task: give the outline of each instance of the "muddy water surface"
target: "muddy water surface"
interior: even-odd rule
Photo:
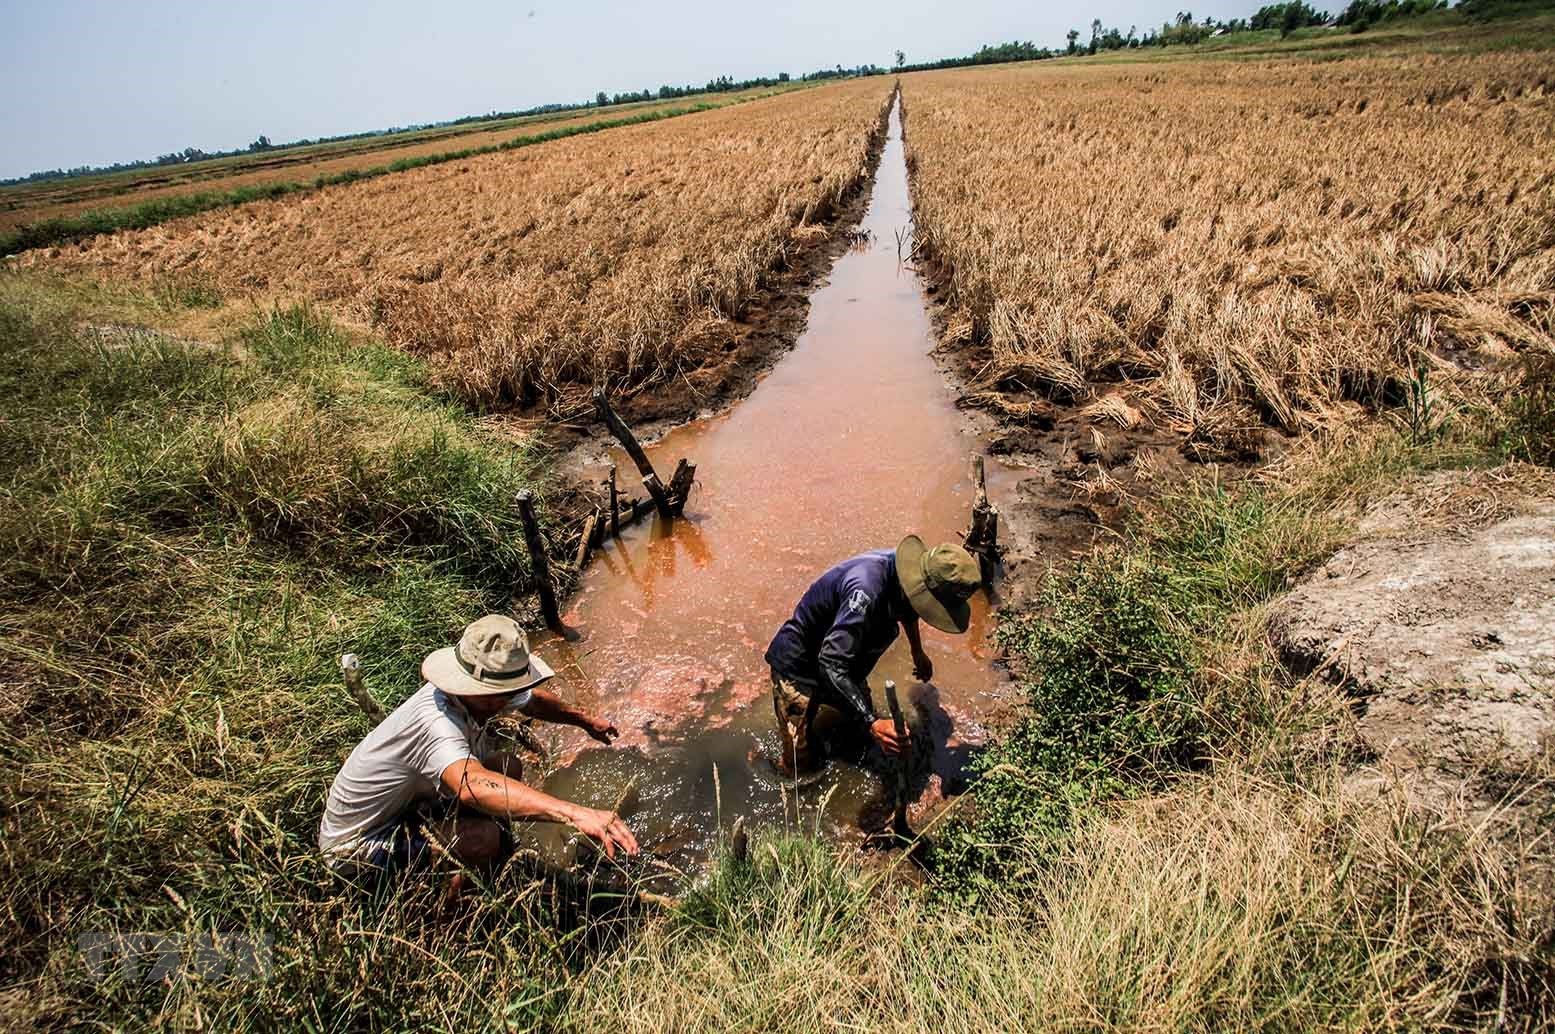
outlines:
[[[688,861],[704,853],[718,829],[742,814],[753,824],[795,822],[850,837],[887,807],[880,777],[839,761],[803,788],[786,787],[770,763],[777,742],[764,649],[811,581],[833,563],[867,549],[893,546],[908,532],[933,542],[957,539],[972,505],[967,459],[979,448],[930,352],[935,344],[919,280],[898,258],[897,233],[909,227],[910,208],[898,110],[894,110],[863,226],[870,239],[837,259],[826,284],[813,294],[806,331],[749,396],[724,415],[682,426],[647,450],[664,478],[681,456],[698,464],[699,480],[682,521],[638,525],[597,553],[564,619],[578,633],[574,641],[542,640],[539,647],[558,669],[561,694],[612,716],[623,737],[607,750],[572,730],[551,734],[558,764],[544,784],[553,793],[605,808],[635,779],[638,799],[625,810],[643,845]],[[914,681],[905,638],[899,638],[871,678],[877,707],[884,711],[883,679],[895,678],[933,738],[933,758],[922,756],[916,784],[927,798],[955,792],[988,715],[1008,689],[991,661],[989,598],[977,597],[971,632],[957,638],[924,627],[925,645],[937,668],[931,685]],[[990,491],[997,503],[1012,491],[1016,474],[989,460]],[[624,485],[635,482],[635,469],[623,453],[615,456]]]

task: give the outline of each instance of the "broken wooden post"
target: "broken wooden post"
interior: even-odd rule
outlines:
[[[669,518],[673,516],[673,509],[669,497],[646,454],[631,431],[613,411],[603,390],[596,389],[593,396],[596,408],[600,417],[639,469],[645,486],[662,517]]]
[[[533,575],[536,582],[542,615],[548,627],[554,630],[561,630],[562,624],[550,575],[548,560],[533,506],[533,493],[527,489],[518,493],[516,499],[522,522]]]
[[[666,489],[658,477],[656,473],[650,473],[642,478],[642,482],[659,514],[666,518],[672,518],[674,514],[673,504]]]
[[[354,653],[346,653],[340,657],[339,664],[348,691],[367,717],[376,723],[382,721],[386,715],[386,710],[367,690],[361,669],[361,662]]]
[[[977,553],[981,561],[985,582],[990,578],[999,555],[998,538],[998,510],[989,503],[986,485],[984,459],[980,454],[973,454],[971,461],[971,476],[976,489],[969,528],[965,535],[965,545],[968,551]]]
[[[610,515],[609,524],[611,537],[619,537],[620,531],[620,524],[617,479],[617,469],[615,464],[610,464],[607,482],[608,486],[609,513]]]
[[[580,573],[587,563],[589,552],[593,545],[596,524],[600,517],[599,513],[596,509],[588,517],[583,524],[581,536],[574,560],[574,569]]]
[[[696,466],[683,458],[678,465],[670,483],[668,493],[672,503],[674,513],[677,517],[682,514],[695,477]]]

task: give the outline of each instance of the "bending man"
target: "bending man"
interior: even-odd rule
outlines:
[[[782,625],[764,655],[772,670],[773,699],[782,745],[781,769],[787,774],[814,769],[820,760],[812,742],[812,726],[821,706],[831,706],[863,727],[886,754],[897,755],[908,745],[898,740],[891,719],[877,716],[866,679],[900,630],[907,634],[917,679],[929,680],[934,670],[919,636],[919,618],[944,632],[965,633],[970,617],[969,598],[982,582],[979,564],[963,547],[947,543],[928,550],[918,537],[910,534],[893,550],[876,550],[846,560],[826,572],[805,592],[792,617]]]
[[[567,823],[600,843],[607,855],[637,852],[636,839],[617,815],[557,799],[520,781],[523,769],[515,757],[489,750],[484,732],[490,720],[503,713],[518,713],[546,721],[578,726],[599,742],[609,744],[619,733],[607,719],[585,715],[539,686],[555,674],[538,656],[530,654],[526,635],[511,618],[491,614],[467,626],[457,646],[440,649],[427,656],[420,669],[426,682],[355,747],[332,784],[317,839],[332,867],[384,872],[425,865],[431,855],[449,851],[462,862],[476,867],[494,862],[502,855],[502,829],[496,820],[516,819]]]

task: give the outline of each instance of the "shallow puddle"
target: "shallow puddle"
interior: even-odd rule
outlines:
[[[930,353],[935,344],[918,276],[898,261],[897,233],[906,234],[911,214],[898,114],[895,108],[862,229],[870,239],[840,257],[812,299],[806,331],[749,396],[724,415],[680,427],[646,450],[663,478],[683,456],[698,464],[699,481],[682,521],[641,523],[597,552],[563,620],[578,633],[576,641],[540,640],[540,648],[558,669],[561,694],[610,715],[623,734],[614,748],[602,748],[571,730],[551,735],[560,766],[544,783],[552,793],[605,808],[635,779],[637,800],[624,809],[644,846],[689,863],[705,853],[717,832],[742,814],[752,826],[800,822],[833,835],[850,836],[889,804],[879,777],[838,761],[794,794],[770,764],[777,744],[765,647],[811,581],[832,564],[867,549],[892,547],[909,532],[930,542],[957,541],[971,510],[970,454],[979,448]],[[987,716],[1007,689],[991,661],[989,598],[978,595],[971,632],[958,638],[924,627],[925,645],[937,669],[931,686],[913,680],[905,638],[899,638],[870,679],[877,707],[884,711],[883,680],[893,677],[933,734],[934,757],[921,759],[917,781],[927,798],[956,791]],[[997,505],[1012,493],[1017,473],[989,460],[989,490]],[[616,453],[623,490],[637,481],[631,461]]]

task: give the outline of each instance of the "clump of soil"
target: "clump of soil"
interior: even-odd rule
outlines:
[[[1361,522],[1360,535],[1278,604],[1271,625],[1274,641],[1291,667],[1340,684],[1355,701],[1356,734],[1377,768],[1352,780],[1359,785],[1399,775],[1415,795],[1491,797],[1498,783],[1549,764],[1555,744],[1555,476],[1540,468],[1518,465],[1476,474],[1457,472],[1434,475],[1379,503]]]

